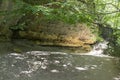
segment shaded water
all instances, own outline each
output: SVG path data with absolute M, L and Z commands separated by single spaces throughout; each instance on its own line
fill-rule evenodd
M 7 54 L 1 54 L 0 57 L 0 80 L 120 80 L 120 59 L 107 56 L 99 57 L 100 56 L 86 55 L 75 54 L 60 52 L 54 51 L 50 51 L 46 50 L 48 51 L 34 51 L 24 52 L 21 54 L 16 53 L 12 52 Z

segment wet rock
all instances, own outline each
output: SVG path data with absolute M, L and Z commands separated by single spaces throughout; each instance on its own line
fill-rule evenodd
M 21 49 L 17 48 L 13 48 L 13 51 L 17 53 L 22 53 L 23 51 Z

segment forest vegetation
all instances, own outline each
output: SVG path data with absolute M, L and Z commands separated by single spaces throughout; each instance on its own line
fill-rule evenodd
M 70 24 L 83 23 L 93 27 L 90 27 L 93 32 L 97 34 L 97 40 L 98 42 L 104 40 L 110 41 L 109 42 L 109 49 L 106 51 L 114 55 L 120 56 L 119 52 L 120 44 L 120 0 L 1 0 L 0 3 L 0 7 L 2 8 L 0 11 L 0 29 L 1 29 L 0 31 L 2 31 L 5 24 L 8 24 L 7 28 L 13 31 L 17 31 L 21 30 L 21 31 L 26 29 L 25 26 L 27 25 L 23 19 L 23 22 L 20 22 L 19 19 L 23 18 L 28 15 L 37 16 L 39 17 L 43 15 L 46 20 L 57 21 L 61 21 L 65 23 Z M 6 1 L 7 2 L 4 4 L 9 4 L 7 9 L 3 9 L 2 4 L 2 3 Z M 12 4 L 15 7 L 10 8 Z M 29 21 L 27 22 L 32 22 L 30 21 Z M 116 52 L 113 51 L 118 51 Z M 112 53 L 114 52 L 115 54 Z M 4 19 L 3 17 L 4 15 Z M 13 18 L 14 16 L 14 20 Z M 5 17 L 6 16 L 8 17 Z

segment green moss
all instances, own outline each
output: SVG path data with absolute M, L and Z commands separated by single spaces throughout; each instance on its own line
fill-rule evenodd
M 18 48 L 13 48 L 13 51 L 17 53 L 22 53 L 22 50 Z

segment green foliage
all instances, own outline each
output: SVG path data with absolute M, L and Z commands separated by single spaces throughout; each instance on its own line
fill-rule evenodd
M 83 23 L 91 25 L 94 25 L 96 23 L 102 24 L 106 24 L 110 25 L 109 27 L 113 28 L 114 32 L 113 35 L 115 38 L 117 43 L 116 45 L 120 47 L 120 0 L 13 0 L 14 4 L 14 9 L 10 10 L 6 10 L 2 11 L 0 9 L 0 17 L 3 16 L 7 16 L 6 18 L 10 18 L 8 19 L 3 20 L 3 22 L 10 20 L 13 17 L 17 15 L 18 16 L 22 16 L 22 17 L 26 16 L 30 14 L 31 16 L 31 14 L 37 17 L 39 17 L 41 14 L 45 19 L 49 20 L 58 21 L 62 21 L 68 23 L 74 24 L 75 23 Z M 24 30 L 24 29 L 26 26 L 26 22 L 24 21 L 22 22 L 18 23 L 10 27 L 10 29 L 17 30 Z M 115 50 L 119 48 L 115 46 L 115 48 L 113 47 L 111 47 L 110 52 L 114 53 L 113 52 L 113 48 Z M 97 40 L 100 41 L 104 40 L 101 37 L 97 36 Z M 11 17 L 7 17 L 9 16 L 8 15 L 13 16 Z M 99 34 L 101 33 L 97 33 L 95 34 Z M 95 27 L 94 29 L 96 29 Z
M 20 9 L 22 10 L 21 12 L 25 13 L 23 14 L 30 13 L 31 13 L 37 16 L 38 15 L 43 14 L 44 16 L 45 17 L 52 20 L 59 20 L 69 23 L 75 23 L 80 22 L 87 23 L 92 22 L 94 18 L 93 14 L 90 14 L 86 11 L 87 7 L 83 5 L 84 4 L 79 1 L 75 0 L 76 1 L 68 0 L 64 2 L 53 2 L 43 5 L 36 5 L 24 4 L 24 6 L 22 7 L 25 7 Z
M 24 30 L 25 26 L 25 23 L 23 23 L 13 26 L 11 26 L 10 29 L 15 30 Z
M 117 42 L 119 43 L 120 39 L 120 31 L 118 30 L 120 27 L 120 1 L 118 0 L 33 0 L 13 0 L 18 7 L 16 10 L 16 7 L 13 11 L 9 12 L 3 11 L 5 12 L 0 12 L 3 16 L 3 14 L 7 14 L 7 15 L 11 13 L 14 14 L 25 15 L 32 14 L 36 16 L 38 16 L 42 14 L 46 19 L 53 20 L 58 20 L 63 21 L 65 22 L 74 24 L 75 23 L 84 23 L 92 25 L 92 24 L 97 23 L 103 24 L 107 24 L 111 25 L 112 28 L 115 29 L 114 36 L 118 37 L 117 38 Z M 24 28 L 22 23 L 20 24 L 18 24 L 15 28 L 11 27 L 14 29 L 22 29 Z

